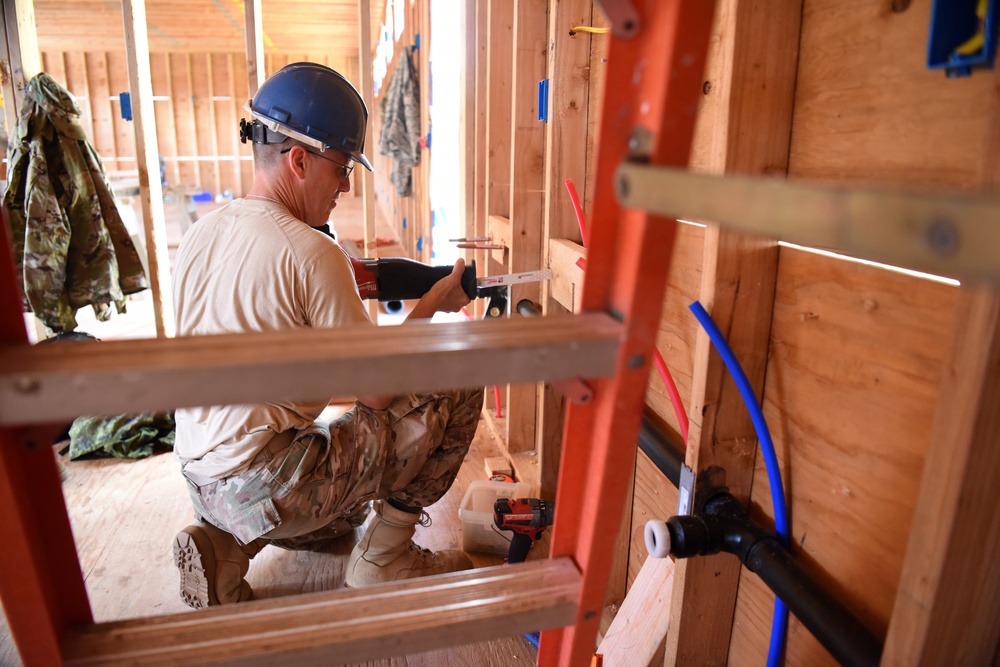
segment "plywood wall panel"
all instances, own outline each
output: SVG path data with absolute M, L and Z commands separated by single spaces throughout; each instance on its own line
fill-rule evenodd
M 957 295 L 953 286 L 783 246 L 781 252 L 763 407 L 782 469 L 791 516 L 793 553 L 878 636 L 886 634 L 917 496 Z M 744 571 L 739 591 L 730 656 L 732 665 L 757 664 L 770 628 L 770 594 L 762 585 L 744 585 L 749 575 Z M 817 665 L 832 660 L 793 619 L 788 647 L 788 665 Z M 763 462 L 757 455 L 750 510 L 764 525 L 772 525 L 770 492 Z
M 189 55 L 188 64 L 192 88 L 191 92 L 194 117 L 195 121 L 194 125 L 196 137 L 196 155 L 200 157 L 211 157 L 214 152 L 212 138 L 214 127 L 212 92 L 207 57 L 203 52 Z M 202 190 L 215 194 L 216 188 L 215 163 L 205 160 L 197 160 L 198 184 Z
M 91 142 L 98 154 L 109 159 L 116 157 L 114 126 L 110 101 L 110 87 L 108 77 L 107 54 L 103 52 L 84 53 L 85 75 L 87 80 L 88 96 L 88 101 L 93 123 L 93 132 L 91 136 Z
M 150 54 L 151 83 L 154 99 L 154 107 L 157 135 L 157 145 L 161 156 L 176 156 L 178 151 L 174 106 L 174 101 L 171 94 L 170 72 L 167 54 Z M 172 186 L 180 183 L 180 175 L 179 164 L 177 160 L 164 161 L 165 176 L 168 185 Z
M 702 274 L 705 227 L 693 224 L 681 224 L 678 228 L 657 339 L 657 347 L 667 366 L 681 397 L 686 412 L 690 410 L 688 403 L 691 395 L 694 360 L 695 339 L 699 328 L 697 321 L 689 309 L 689 305 L 699 298 Z M 676 435 L 676 441 L 681 442 L 681 430 L 679 421 L 659 373 L 653 367 L 645 401 Z
M 676 513 L 678 501 L 678 491 L 651 461 L 645 453 L 640 450 L 637 455 L 634 492 L 632 507 L 630 548 L 628 563 L 628 587 L 630 588 L 648 556 L 644 535 L 645 525 L 648 521 L 654 519 L 665 520 Z
M 970 187 L 976 183 L 978 160 L 987 129 L 988 106 L 983 102 L 991 97 L 995 79 L 989 72 L 979 72 L 970 77 L 948 79 L 941 70 L 929 71 L 925 64 L 931 0 L 896 3 L 861 0 L 805 0 L 802 21 L 801 50 L 797 82 L 789 170 L 790 176 L 862 183 L 903 183 L 941 188 Z M 891 11 L 895 4 L 907 7 L 902 12 Z

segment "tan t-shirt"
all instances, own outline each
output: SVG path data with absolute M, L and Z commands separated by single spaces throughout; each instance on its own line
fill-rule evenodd
M 286 330 L 307 327 L 327 328 L 372 323 L 358 295 L 352 267 L 346 253 L 331 238 L 292 216 L 283 205 L 262 200 L 238 199 L 198 220 L 183 237 L 177 256 L 173 284 L 178 336 Z M 281 403 L 177 409 L 175 451 L 187 471 L 216 479 L 242 471 L 275 436 L 309 426 L 326 407 L 326 401 L 311 403 Z

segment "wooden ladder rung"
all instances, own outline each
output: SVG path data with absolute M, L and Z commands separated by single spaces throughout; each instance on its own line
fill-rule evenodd
M 623 163 L 617 175 L 623 205 L 666 216 L 682 216 L 691 220 L 711 222 L 736 230 L 832 251 L 915 270 L 1000 285 L 1000 227 L 995 223 L 1000 215 L 1000 198 L 991 193 L 959 192 L 941 193 L 885 187 L 860 187 L 750 176 L 702 174 L 676 168 Z
M 510 636 L 573 624 L 581 580 L 580 573 L 568 557 L 465 571 L 354 590 L 345 590 L 255 601 L 185 613 L 91 625 L 68 633 L 62 645 L 66 665 L 126 665 L 211 663 L 218 662 L 271 665 L 280 657 L 282 664 L 341 664 L 367 661 Z
M 273 400 L 314 400 L 318 397 L 372 395 L 613 375 L 623 327 L 608 315 L 592 313 L 535 318 L 514 318 L 452 323 L 410 323 L 403 326 L 369 327 L 162 339 L 0 346 L 0 424 L 48 423 L 88 415 L 119 415 L 203 405 L 235 404 Z

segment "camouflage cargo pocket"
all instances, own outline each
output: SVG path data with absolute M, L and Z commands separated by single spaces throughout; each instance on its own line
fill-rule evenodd
M 229 530 L 243 546 L 267 533 L 281 524 L 281 520 L 273 501 L 269 498 L 265 498 L 246 508 L 232 518 L 228 525 Z

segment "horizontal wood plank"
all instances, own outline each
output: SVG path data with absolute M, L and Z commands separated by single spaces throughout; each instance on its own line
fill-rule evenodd
M 413 323 L 392 327 L 354 327 L 341 329 L 191 337 L 160 340 L 128 340 L 86 344 L 12 345 L 0 347 L 0 424 L 43 423 L 85 415 L 114 415 L 191 406 L 286 400 L 315 400 L 333 396 L 415 392 L 513 382 L 543 381 L 606 376 L 613 372 L 622 326 L 603 313 L 447 323 Z
M 576 567 L 567 557 L 477 569 L 354 590 L 344 590 L 256 601 L 184 613 L 94 625 L 70 632 L 63 642 L 65 665 L 218 664 L 272 665 L 279 656 L 282 663 L 300 665 L 360 662 L 564 626 L 573 622 L 581 577 Z
M 646 209 L 658 214 L 721 224 L 726 228 L 828 250 L 896 266 L 958 278 L 990 281 L 994 285 L 1000 284 L 1000 228 L 994 223 L 1000 214 L 1000 197 L 959 192 L 937 193 L 881 188 L 852 188 L 756 177 L 699 175 L 682 170 L 624 164 L 619 171 L 619 193 L 625 206 Z

